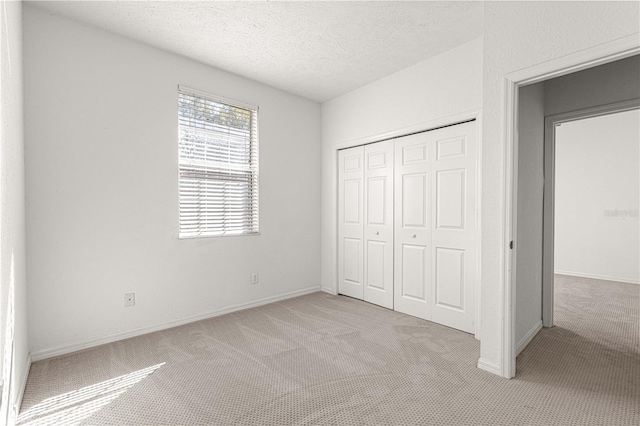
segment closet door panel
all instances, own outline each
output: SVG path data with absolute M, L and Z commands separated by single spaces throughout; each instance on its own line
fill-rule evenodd
M 475 332 L 475 270 L 476 266 L 475 251 L 475 179 L 476 147 L 476 125 L 474 121 L 429 132 L 430 144 L 434 160 L 432 164 L 434 178 L 431 184 L 432 198 L 432 212 L 434 219 L 432 232 L 433 256 L 431 260 L 432 271 L 431 280 L 433 284 L 431 289 L 432 309 L 432 321 L 471 333 Z
M 428 141 L 425 133 L 395 139 L 395 156 L 394 179 L 395 185 L 394 212 L 394 244 L 395 250 L 394 267 L 394 310 L 425 319 L 430 319 L 430 309 L 431 247 L 430 243 L 431 237 L 430 227 L 431 215 L 429 192 L 431 178 L 429 165 Z
M 393 146 L 392 141 L 384 141 L 364 146 L 365 167 L 364 174 L 365 183 L 364 187 L 365 195 L 364 256 L 364 300 L 388 308 L 393 308 L 393 152 Z
M 364 187 L 364 150 L 362 146 L 349 149 L 338 151 L 338 285 L 338 293 L 356 298 L 363 299 L 364 272 L 363 268 L 364 256 L 364 248 L 363 235 L 364 223 L 363 219 L 364 215 L 363 195 Z
M 465 257 L 465 250 L 445 248 L 438 247 L 435 251 L 435 295 L 434 299 L 435 305 L 460 311 L 464 311 L 465 307 L 464 269 Z
M 400 296 L 401 300 L 411 300 L 423 303 L 427 301 L 426 275 L 428 266 L 427 258 L 426 247 L 422 245 L 417 245 L 403 244 L 401 253 L 402 259 L 401 271 L 402 275 L 400 285 Z

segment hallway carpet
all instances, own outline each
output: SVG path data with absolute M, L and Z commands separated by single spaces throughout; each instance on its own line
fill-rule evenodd
M 542 330 L 517 359 L 517 378 L 508 381 L 476 368 L 480 345 L 471 335 L 349 298 L 317 293 L 189 324 L 34 363 L 30 372 L 19 419 L 21 425 L 93 424 L 97 425 L 485 425 L 640 425 L 640 286 L 561 276 L 556 277 L 556 327 Z

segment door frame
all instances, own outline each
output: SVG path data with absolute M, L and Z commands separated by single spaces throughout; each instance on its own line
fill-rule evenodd
M 555 263 L 554 259 L 555 213 L 555 152 L 556 128 L 559 124 L 616 113 L 640 109 L 640 98 L 557 114 L 545 117 L 544 154 L 544 167 L 545 173 L 543 207 L 543 262 L 542 305 L 542 321 L 544 327 L 553 327 L 554 290 L 554 281 Z
M 636 55 L 640 53 L 640 38 L 636 34 L 530 67 L 505 75 L 503 81 L 504 86 L 503 111 L 503 131 L 505 159 L 502 226 L 503 232 L 503 243 L 501 249 L 502 267 L 500 284 L 501 306 L 500 375 L 506 378 L 515 377 L 516 365 L 516 340 L 515 336 L 516 306 L 517 211 L 518 149 L 518 89 L 523 86 L 533 84 Z M 513 250 L 509 247 L 514 241 Z
M 482 109 L 476 109 L 450 115 L 385 132 L 345 141 L 336 144 L 331 148 L 332 160 L 332 208 L 332 240 L 331 249 L 332 275 L 333 283 L 332 287 L 322 287 L 322 291 L 338 296 L 339 271 L 338 266 L 338 218 L 339 214 L 338 207 L 338 151 L 349 148 L 388 140 L 458 124 L 469 121 L 476 120 L 476 177 L 475 181 L 476 201 L 475 216 L 476 234 L 476 265 L 475 278 L 476 282 L 475 305 L 475 330 L 474 335 L 475 339 L 480 340 L 481 302 L 481 237 L 482 185 Z

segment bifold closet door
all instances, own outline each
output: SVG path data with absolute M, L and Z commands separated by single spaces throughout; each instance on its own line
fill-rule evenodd
M 386 141 L 339 151 L 338 201 L 339 219 L 338 241 L 339 293 L 392 309 L 393 305 L 393 143 Z
M 365 179 L 364 190 L 365 217 L 364 230 L 364 300 L 391 309 L 393 308 L 393 165 L 393 141 L 385 141 L 364 146 L 365 169 L 364 174 Z
M 430 320 L 432 301 L 430 293 L 431 226 L 430 191 L 431 171 L 429 161 L 429 138 L 426 132 L 398 138 L 395 142 L 395 192 L 394 210 L 395 224 L 394 242 L 395 248 L 394 309 L 403 313 Z
M 432 258 L 432 321 L 471 333 L 475 332 L 475 277 L 476 261 L 475 238 L 476 233 L 475 212 L 476 185 L 475 181 L 476 145 L 476 123 L 474 121 L 437 130 L 431 133 L 433 158 L 432 167 L 432 215 L 433 219 L 432 238 L 433 253 Z
M 339 293 L 370 302 L 471 333 L 475 332 L 475 275 L 476 264 L 475 241 L 476 236 L 475 199 L 476 123 L 470 122 L 338 152 L 338 249 Z
M 364 213 L 363 203 L 364 185 L 364 147 L 356 147 L 338 151 L 338 285 L 338 293 L 363 300 L 364 292 L 364 264 L 363 237 L 364 223 L 363 219 Z
M 475 179 L 476 122 L 470 122 L 400 138 L 395 141 L 395 210 L 394 309 L 415 316 L 471 333 L 475 332 Z

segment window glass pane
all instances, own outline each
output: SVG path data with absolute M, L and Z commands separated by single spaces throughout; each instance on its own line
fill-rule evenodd
M 257 109 L 236 106 L 181 89 L 179 93 L 178 121 L 179 127 L 179 163 L 180 237 L 258 233 L 258 188 Z

